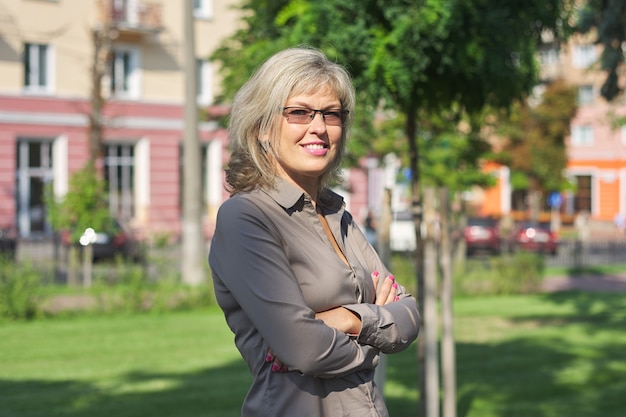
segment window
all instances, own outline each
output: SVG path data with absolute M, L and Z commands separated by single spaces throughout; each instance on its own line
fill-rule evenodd
M 551 48 L 545 49 L 540 51 L 540 61 L 543 66 L 551 66 L 559 64 L 559 54 L 558 50 L 554 47 L 549 47 Z
M 596 51 L 594 45 L 575 45 L 573 52 L 573 66 L 576 68 L 587 68 L 591 66 L 595 62 L 596 58 Z
M 21 236 L 30 236 L 34 234 L 41 234 L 50 232 L 50 228 L 47 222 L 44 196 L 46 185 L 53 179 L 53 143 L 51 139 L 19 138 L 17 144 L 17 169 L 16 176 L 18 229 Z
M 117 49 L 113 51 L 110 63 L 109 84 L 110 94 L 117 97 L 134 98 L 138 98 L 140 94 L 139 65 L 139 61 L 138 52 L 133 49 Z
M 25 90 L 30 91 L 45 92 L 51 90 L 51 48 L 47 45 L 42 44 L 26 43 L 24 46 L 23 64 L 24 68 L 24 84 Z
M 198 59 L 196 67 L 198 76 L 197 79 L 197 99 L 199 104 L 205 105 L 213 103 L 212 78 L 212 71 L 211 62 L 203 59 Z
M 107 185 L 109 197 L 109 205 L 111 213 L 118 218 L 124 220 L 130 220 L 134 215 L 134 144 L 111 144 L 106 146 L 104 161 L 104 172 Z
M 579 105 L 585 105 L 593 103 L 594 99 L 594 90 L 592 85 L 581 85 L 578 89 L 578 101 Z
M 213 17 L 213 0 L 194 0 L 193 6 L 194 10 L 194 15 L 196 18 L 209 19 Z
M 594 134 L 592 126 L 587 125 L 585 126 L 575 126 L 572 128 L 571 143 L 572 146 L 577 146 L 581 147 L 586 146 L 592 146 L 594 142 Z

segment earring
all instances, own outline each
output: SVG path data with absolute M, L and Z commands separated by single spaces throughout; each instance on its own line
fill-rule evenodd
M 269 149 L 269 141 L 265 140 L 260 140 L 259 143 L 260 145 L 266 153 Z

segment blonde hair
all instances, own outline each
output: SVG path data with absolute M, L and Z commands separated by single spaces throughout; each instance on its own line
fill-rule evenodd
M 327 185 L 332 179 L 338 179 L 342 160 L 354 113 L 355 92 L 351 79 L 347 71 L 340 65 L 330 61 L 321 51 L 312 48 L 298 47 L 286 49 L 273 55 L 263 63 L 237 93 L 232 104 L 229 125 L 229 136 L 231 156 L 226 171 L 226 180 L 231 195 L 244 191 L 248 191 L 258 188 L 270 188 L 274 186 L 276 176 L 275 167 L 275 156 L 272 150 L 276 148 L 273 143 L 278 137 L 284 105 L 291 96 L 326 91 L 336 95 L 342 108 L 349 111 L 344 124 L 336 158 L 320 179 L 320 186 Z M 266 137 L 269 141 L 269 146 L 262 144 Z

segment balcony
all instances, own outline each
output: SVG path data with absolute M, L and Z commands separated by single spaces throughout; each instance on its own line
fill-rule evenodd
M 140 41 L 146 36 L 150 36 L 155 34 L 162 30 L 163 26 L 162 17 L 162 4 L 151 3 L 135 0 L 100 0 L 98 3 L 98 23 L 104 28 L 115 30 L 117 33 L 118 41 Z

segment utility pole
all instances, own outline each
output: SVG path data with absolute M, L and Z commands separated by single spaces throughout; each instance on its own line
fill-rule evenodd
M 201 173 L 200 156 L 200 147 L 198 135 L 197 80 L 195 49 L 195 24 L 193 14 L 193 0 L 184 0 L 183 5 L 185 88 L 184 125 L 184 134 L 183 153 L 184 157 L 183 178 L 183 213 L 182 236 L 182 281 L 191 285 L 198 285 L 205 281 L 203 264 L 207 262 L 201 217 L 201 201 L 202 197 L 200 177 Z

